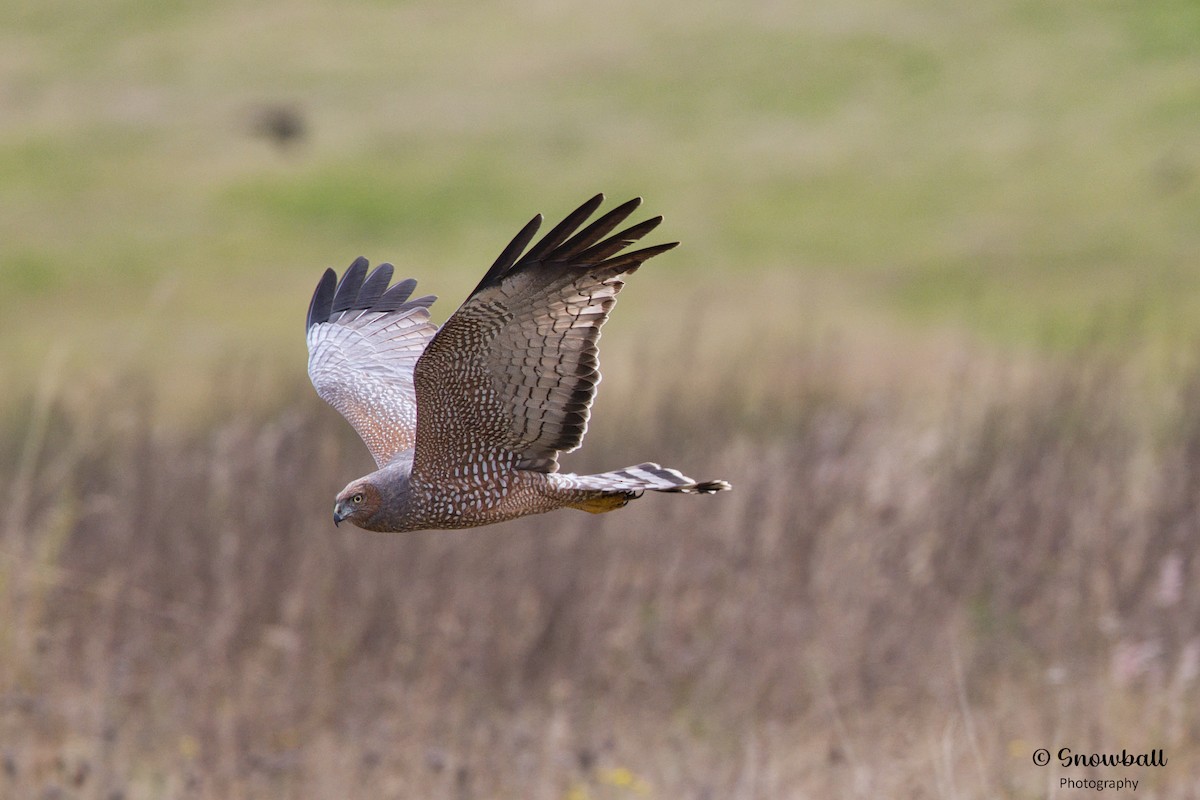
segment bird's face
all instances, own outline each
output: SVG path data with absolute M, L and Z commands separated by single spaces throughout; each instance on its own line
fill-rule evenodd
M 381 503 L 381 497 L 376 485 L 364 479 L 350 483 L 336 498 L 333 516 L 335 525 L 339 525 L 343 521 L 349 521 L 360 527 L 367 527 L 368 520 L 379 510 Z

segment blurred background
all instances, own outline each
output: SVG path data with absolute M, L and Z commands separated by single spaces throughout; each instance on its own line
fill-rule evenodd
M 1184 798 L 1200 792 L 1200 562 L 1195 541 L 1200 524 L 1200 5 L 1179 0 L 1150 3 L 861 0 L 836 3 L 265 2 L 99 0 L 0 6 L 0 412 L 0 795 L 21 798 L 547 798 L 1034 797 L 1058 791 L 1060 777 L 1139 778 L 1141 797 Z M 371 465 L 364 447 L 307 384 L 302 320 L 319 273 L 365 254 L 442 297 L 433 315 L 444 320 L 521 225 L 539 211 L 553 221 L 599 190 L 614 204 L 637 194 L 667 219 L 650 242 L 682 240 L 631 279 L 601 345 L 605 377 L 584 450 L 563 460 L 568 470 L 612 469 L 649 458 L 736 486 L 718 497 L 648 497 L 614 515 L 553 514 L 477 531 L 390 536 L 331 528 L 332 496 Z M 1091 770 L 1033 766 L 1036 747 L 1082 752 L 1166 749 L 1167 769 Z

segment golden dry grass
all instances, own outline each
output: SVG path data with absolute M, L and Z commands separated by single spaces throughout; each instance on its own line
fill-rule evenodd
M 1189 798 L 1197 790 L 1198 668 L 1195 525 L 1200 428 L 1195 377 L 1150 389 L 1125 363 L 1033 364 L 931 346 L 924 381 L 862 368 L 869 357 L 850 343 L 775 347 L 697 378 L 686 367 L 697 354 L 662 343 L 630 358 L 619 340 L 609 370 L 620 376 L 571 468 L 611 467 L 646 456 L 736 483 L 731 495 L 644 499 L 610 516 L 561 512 L 479 531 L 391 536 L 333 529 L 327 520 L 331 494 L 365 466 L 365 454 L 339 418 L 298 386 L 299 398 L 267 408 L 250 381 L 230 380 L 221 418 L 190 430 L 156 425 L 152 387 L 129 379 L 118 396 L 80 398 L 51 390 L 30 402 L 32 423 L 4 431 L 2 484 L 12 491 L 0 557 L 0 725 L 6 796 L 108 798 L 548 798 L 1032 797 L 1054 794 L 1060 776 L 1138 777 L 1140 797 Z M 1075 770 L 1031 765 L 1033 748 L 1167 750 L 1167 769 Z

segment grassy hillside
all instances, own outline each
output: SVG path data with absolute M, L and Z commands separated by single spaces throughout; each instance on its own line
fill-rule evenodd
M 1192 3 L 1100 4 L 897 2 L 862 0 L 833 8 L 784 4 L 607 4 L 593 9 L 545 4 L 331 4 L 303 0 L 276 4 L 100 2 L 79 6 L 10 4 L 0 10 L 0 293 L 5 370 L 27 375 L 55 344 L 84 360 L 193 365 L 248 352 L 294 364 L 302 349 L 295 329 L 316 274 L 361 254 L 395 262 L 453 303 L 519 225 L 536 211 L 558 215 L 598 189 L 616 198 L 642 193 L 686 247 L 656 262 L 661 304 L 683 283 L 720 281 L 753 306 L 758 276 L 771 269 L 841 285 L 833 318 L 863 310 L 926 324 L 948 322 L 1005 342 L 1070 343 L 1103 330 L 1120 338 L 1192 335 L 1200 301 L 1199 249 L 1200 79 L 1195 71 L 1200 14 Z M 253 131 L 264 110 L 279 105 L 299 114 L 306 134 L 282 149 Z

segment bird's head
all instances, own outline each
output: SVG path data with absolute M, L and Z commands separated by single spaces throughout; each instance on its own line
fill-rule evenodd
M 360 527 L 367 528 L 369 520 L 378 512 L 382 504 L 381 494 L 377 486 L 368 479 L 360 479 L 349 484 L 336 498 L 333 516 L 335 526 L 347 520 Z

